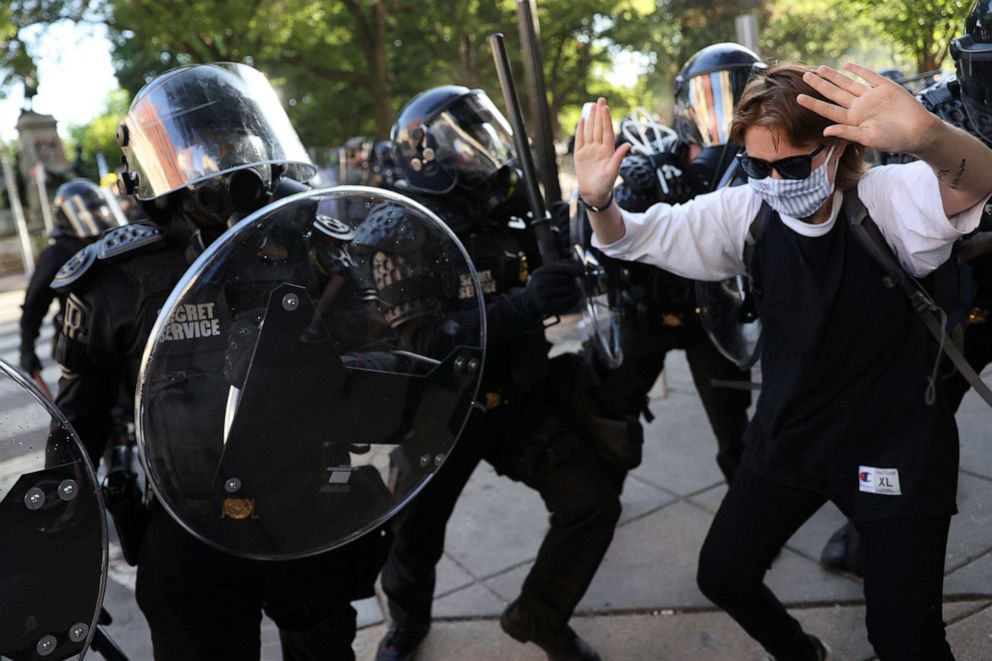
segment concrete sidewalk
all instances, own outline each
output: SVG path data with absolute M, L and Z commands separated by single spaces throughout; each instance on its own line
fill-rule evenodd
M 623 497 L 624 513 L 606 560 L 580 607 L 574 626 L 609 660 L 741 660 L 763 658 L 762 652 L 727 616 L 719 612 L 699 593 L 694 581 L 697 553 L 726 488 L 715 462 L 716 445 L 681 352 L 673 352 L 668 359 L 666 396 L 651 403 L 656 420 L 646 428 L 643 464 L 630 475 Z M 524 486 L 499 477 L 484 463 L 471 479 L 449 525 L 446 552 L 439 569 L 434 626 L 417 658 L 421 660 L 544 660 L 536 646 L 518 644 L 500 631 L 496 617 L 517 592 L 547 528 L 546 512 L 539 496 Z M 978 398 L 969 394 L 959 415 L 962 445 L 958 516 L 953 519 L 946 563 L 945 613 L 950 641 L 959 661 L 992 660 L 992 429 L 990 412 Z M 838 659 L 869 659 L 873 653 L 866 639 L 861 584 L 856 578 L 829 574 L 816 562 L 825 540 L 844 520 L 832 505 L 827 505 L 796 533 L 776 561 L 769 575 L 770 585 L 808 629 L 830 642 Z M 113 553 L 106 604 L 118 621 L 109 629 L 134 659 L 151 659 L 147 628 L 133 601 L 134 570 L 126 565 Z M 355 644 L 359 659 L 370 660 L 386 628 L 379 599 L 360 602 L 360 632 Z M 279 659 L 277 632 L 267 620 L 262 631 L 264 659 Z M 566 326 L 555 331 L 568 347 L 575 337 Z

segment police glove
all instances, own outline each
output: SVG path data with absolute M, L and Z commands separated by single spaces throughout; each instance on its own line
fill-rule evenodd
M 540 318 L 568 312 L 574 308 L 579 301 L 581 294 L 576 278 L 584 275 L 585 271 L 583 266 L 573 261 L 561 261 L 542 266 L 532 272 L 524 290 L 519 296 L 517 303 L 522 312 L 531 316 Z
M 37 371 L 41 371 L 42 367 L 41 361 L 33 350 L 29 349 L 22 349 L 20 355 L 20 366 L 28 375 L 32 375 Z

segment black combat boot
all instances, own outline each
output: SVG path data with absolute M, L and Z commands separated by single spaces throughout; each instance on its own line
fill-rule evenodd
M 514 602 L 501 614 L 500 623 L 503 630 L 509 635 L 520 642 L 532 642 L 542 648 L 551 661 L 601 661 L 599 654 L 566 624 L 556 624 L 540 618 Z
M 863 576 L 863 567 L 864 561 L 860 545 L 860 537 L 853 523 L 849 521 L 830 537 L 821 554 L 820 562 L 823 567 L 832 571 L 844 571 L 852 573 L 858 576 Z
M 377 648 L 376 661 L 412 661 L 418 647 L 429 631 L 430 623 L 400 624 L 392 624 L 384 637 Z

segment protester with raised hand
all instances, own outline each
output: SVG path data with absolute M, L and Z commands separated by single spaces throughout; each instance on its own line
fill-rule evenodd
M 642 214 L 622 212 L 609 198 L 625 148 L 615 149 L 612 119 L 603 98 L 577 130 L 575 171 L 596 237 L 593 243 L 610 256 L 651 263 L 689 278 L 713 281 L 748 272 L 763 325 L 762 390 L 747 433 L 745 455 L 701 550 L 698 580 L 703 593 L 724 609 L 777 659 L 825 659 L 829 654 L 823 642 L 804 632 L 762 581 L 767 567 L 793 532 L 829 499 L 856 522 L 866 552 L 865 587 L 868 636 L 880 659 L 951 659 L 941 615 L 943 565 L 950 517 L 954 512 L 959 448 L 953 415 L 931 375 L 939 350 L 902 290 L 884 286 L 882 269 L 854 235 L 846 212 L 863 206 L 902 266 L 916 276 L 926 275 L 948 258 L 954 240 L 978 226 L 984 201 L 992 191 L 992 152 L 973 138 L 934 117 L 900 86 L 862 67 L 847 65 L 860 81 L 829 68 L 783 64 L 755 74 L 740 100 L 730 138 L 745 148 L 739 159 L 751 185 L 724 189 L 676 206 L 657 204 Z M 916 154 L 921 162 L 863 170 L 862 153 L 864 148 Z M 768 221 L 744 249 L 762 213 Z

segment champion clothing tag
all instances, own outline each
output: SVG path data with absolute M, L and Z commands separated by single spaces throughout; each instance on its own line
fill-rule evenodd
M 859 466 L 859 491 L 869 493 L 883 495 L 901 495 L 898 470 L 893 468 L 878 468 L 867 466 Z

